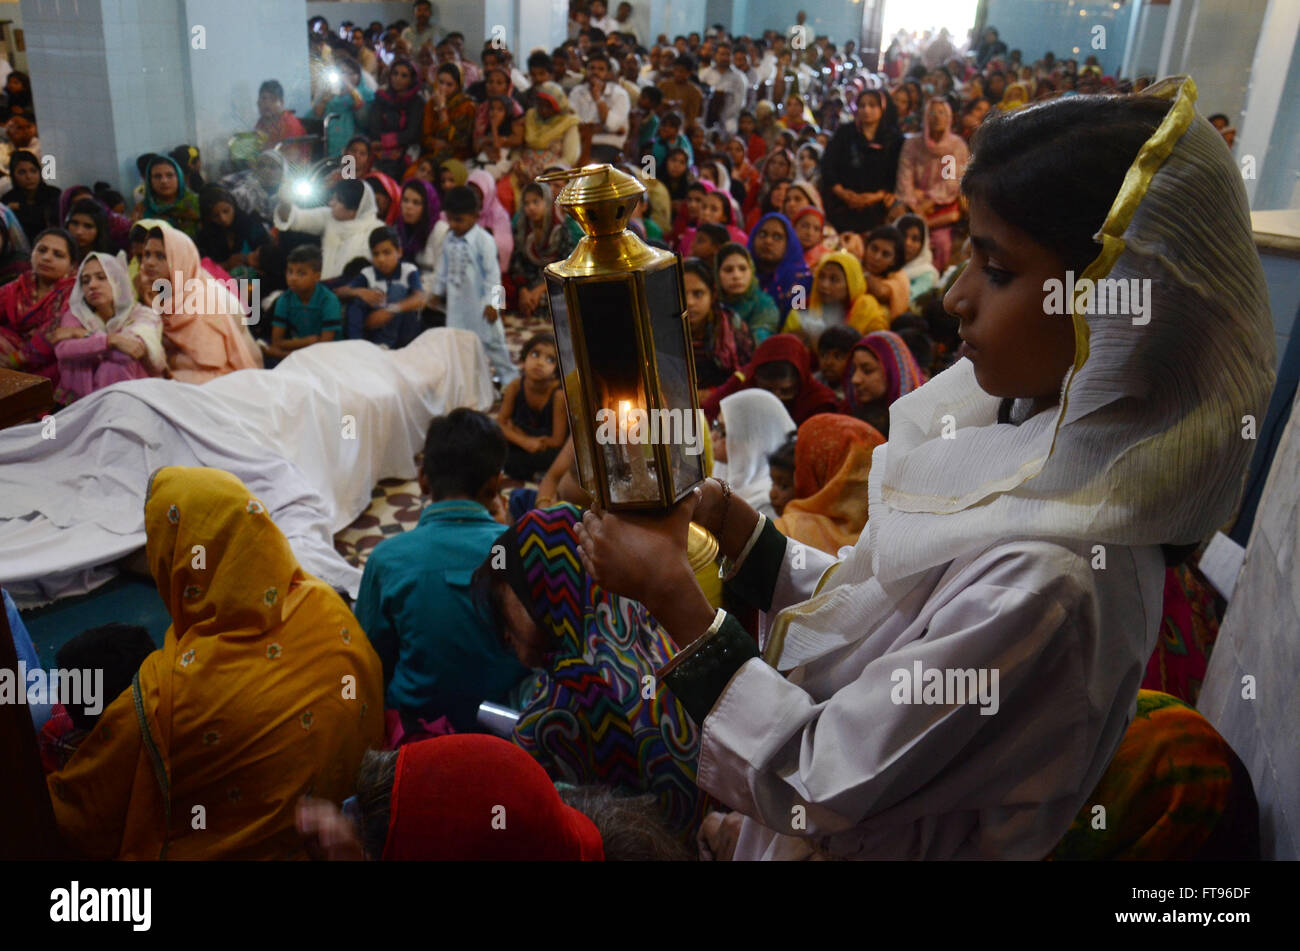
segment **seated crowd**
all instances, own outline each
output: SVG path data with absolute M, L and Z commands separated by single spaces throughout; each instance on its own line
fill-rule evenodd
M 244 368 L 272 368 L 302 347 L 355 338 L 396 350 L 435 324 L 470 330 L 480 338 L 502 393 L 496 417 L 460 408 L 432 421 L 418 481 L 429 500 L 416 526 L 371 551 L 355 605 L 304 571 L 262 505 L 234 476 L 211 469 L 163 468 L 151 479 L 146 514 L 148 564 L 173 621 L 160 652 L 136 629 L 96 629 L 69 643 L 59 661 L 106 667 L 110 702 L 97 720 L 60 708 L 38 728 L 56 819 L 69 844 L 90 858 L 727 858 L 736 847 L 736 821 L 696 785 L 702 727 L 665 686 L 644 690 L 679 649 L 643 604 L 601 587 L 580 552 L 582 510 L 592 501 L 578 483 L 554 337 L 536 332 L 512 359 L 504 321 L 545 317 L 543 268 L 568 256 L 581 236 L 539 174 L 609 161 L 642 179 L 647 193 L 628 224 L 644 241 L 679 252 L 701 407 L 712 427 L 711 472 L 791 540 L 833 556 L 865 531 L 873 450 L 889 439 L 891 405 L 958 360 L 958 322 L 942 301 L 972 257 L 960 182 L 984 116 L 1060 97 L 1141 89 L 1050 53 L 1030 64 L 990 36 L 937 62 L 895 40 L 881 70 L 825 37 L 689 35 L 645 45 L 630 26 L 630 4 L 574 3 L 572 40 L 519 61 L 497 42 L 470 53 L 461 33 L 437 34 L 428 2 L 415 2 L 411 24 L 310 24 L 312 118 L 326 120 L 315 144 L 274 79 L 261 84 L 255 145 L 241 166 L 211 181 L 194 147 L 141 156 L 132 202 L 103 182 L 58 189 L 44 181 L 26 77 L 10 75 L 0 278 L 0 365 L 49 377 L 63 406 L 120 381 L 162 376 L 197 384 Z M 1186 567 L 1170 568 L 1165 609 L 1196 620 L 1196 644 L 1213 640 L 1213 601 Z M 1173 682 L 1159 654 L 1142 685 L 1195 702 L 1193 672 Z M 480 734 L 482 702 L 518 712 L 508 741 Z M 728 603 L 707 552 L 698 571 L 715 608 Z M 303 203 L 291 185 L 311 175 L 326 203 Z M 241 279 L 258 280 L 268 308 L 259 322 Z M 509 810 L 511 836 L 494 835 L 491 808 Z M 195 572 L 189 551 L 205 543 L 210 570 Z M 208 809 L 203 829 L 188 822 L 197 803 Z

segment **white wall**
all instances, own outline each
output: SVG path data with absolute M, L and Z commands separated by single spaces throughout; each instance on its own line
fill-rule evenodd
M 1171 58 L 1169 72 L 1191 74 L 1200 90 L 1199 107 L 1204 114 L 1222 112 L 1230 116 L 1235 124 L 1239 119 L 1244 106 L 1251 68 L 1268 0 L 1195 0 L 1182 50 L 1177 57 Z
M 1169 16 L 1170 9 L 1169 5 L 1154 5 L 1143 0 L 1135 46 L 1129 56 L 1131 67 L 1128 71 L 1129 78 L 1140 76 L 1154 76 L 1158 69 L 1164 33 Z

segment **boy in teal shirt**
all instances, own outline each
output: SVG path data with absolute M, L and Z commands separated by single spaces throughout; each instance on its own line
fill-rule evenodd
M 507 703 L 511 691 L 529 672 L 501 640 L 475 598 L 471 581 L 475 570 L 486 559 L 505 526 L 494 518 L 489 506 L 500 512 L 499 490 L 508 444 L 496 420 L 474 410 L 459 408 L 432 421 L 427 434 L 419 482 L 423 492 L 432 498 L 415 528 L 378 544 L 366 563 L 355 613 L 383 664 L 387 707 L 398 710 L 407 729 L 415 728 L 417 719 L 433 720 L 445 714 L 458 732 L 476 732 L 478 705 L 484 701 Z
M 339 298 L 321 282 L 322 255 L 319 246 L 307 243 L 293 249 L 287 258 L 286 279 L 288 289 L 276 300 L 272 322 L 272 337 L 266 353 L 277 362 L 293 351 L 317 342 L 333 340 L 342 333 L 342 313 Z

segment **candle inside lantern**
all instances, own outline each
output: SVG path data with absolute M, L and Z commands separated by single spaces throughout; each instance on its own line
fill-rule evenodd
M 653 454 L 653 447 L 647 444 L 644 410 L 636 420 L 632 416 L 634 401 L 620 398 L 617 402 L 617 438 L 618 448 L 613 451 L 622 464 L 617 466 L 618 476 L 631 482 L 631 495 L 635 498 L 653 497 L 658 491 L 656 478 L 650 470 L 651 463 L 647 458 L 647 453 Z

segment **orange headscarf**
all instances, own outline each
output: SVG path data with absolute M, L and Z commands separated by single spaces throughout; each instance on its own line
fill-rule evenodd
M 200 255 L 194 242 L 182 232 L 161 221 L 149 222 L 162 230 L 167 263 L 167 280 L 173 285 L 170 305 L 162 307 L 163 331 L 168 346 L 169 364 L 174 378 L 185 382 L 200 383 L 236 370 L 260 367 L 260 354 L 241 322 L 243 309 L 236 297 L 202 268 Z
M 799 427 L 796 438 L 795 461 L 795 497 L 776 521 L 777 528 L 788 537 L 834 555 L 843 547 L 855 545 L 868 519 L 867 484 L 874 448 L 886 440 L 876 429 L 861 420 L 841 414 L 820 414 L 810 418 Z
M 162 647 L 143 661 L 132 688 L 111 702 L 79 751 L 49 781 L 56 817 L 66 840 L 92 859 L 281 859 L 306 857 L 295 828 L 294 805 L 305 794 L 340 802 L 350 794 L 363 751 L 382 742 L 383 692 L 381 664 L 354 616 L 328 584 L 305 573 L 263 505 L 235 476 L 216 469 L 169 467 L 156 472 L 146 502 L 147 557 L 161 597 L 173 619 Z

